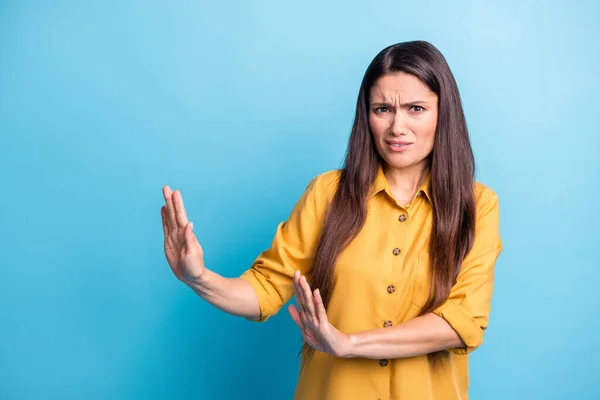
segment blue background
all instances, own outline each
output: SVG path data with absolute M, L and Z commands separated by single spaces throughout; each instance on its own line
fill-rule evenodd
M 597 242 L 599 184 L 600 82 L 600 7 L 597 2 L 441 2 L 247 2 L 69 1 L 37 2 L 20 0 L 0 2 L 0 399 L 176 399 L 291 398 L 296 384 L 300 335 L 285 308 L 265 324 L 254 324 L 211 307 L 173 276 L 164 258 L 160 214 L 163 184 L 181 190 L 210 269 L 228 277 L 239 276 L 271 242 L 277 223 L 286 218 L 312 176 L 341 165 L 352 122 L 359 85 L 367 65 L 380 50 L 393 43 L 421 38 L 432 42 L 446 57 L 459 84 L 478 165 L 478 179 L 499 193 L 504 251 L 498 261 L 492 313 L 484 345 L 471 355 L 471 398 L 476 399 L 599 399 L 598 395 L 600 251 Z

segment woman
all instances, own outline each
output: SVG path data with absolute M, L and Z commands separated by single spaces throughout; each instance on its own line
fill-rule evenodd
M 503 247 L 499 235 L 499 212 L 497 194 L 474 179 L 474 160 L 457 85 L 443 55 L 427 41 L 397 43 L 382 50 L 369 65 L 359 91 L 355 118 L 343 169 L 325 172 L 313 178 L 287 220 L 279 224 L 271 247 L 259 255 L 251 267 L 238 278 L 227 279 L 205 268 L 200 247 L 188 222 L 180 192 L 163 187 L 166 204 L 162 209 L 166 256 L 176 276 L 212 304 L 226 312 L 257 321 L 266 321 L 296 294 L 298 308 L 291 304 L 287 309 L 303 335 L 301 370 L 294 399 L 468 399 L 468 354 L 481 345 L 490 310 L 495 262 Z

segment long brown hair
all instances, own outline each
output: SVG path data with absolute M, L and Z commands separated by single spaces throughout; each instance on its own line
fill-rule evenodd
M 331 296 L 334 266 L 339 255 L 359 233 L 367 218 L 367 196 L 376 177 L 379 164 L 384 162 L 376 148 L 369 124 L 370 89 L 378 78 L 386 74 L 401 71 L 414 75 L 427 85 L 439 97 L 438 116 L 433 149 L 427 157 L 431 174 L 430 190 L 433 209 L 433 220 L 429 246 L 431 277 L 431 287 L 429 298 L 419 315 L 427 314 L 444 303 L 457 277 L 463 260 L 472 247 L 475 223 L 475 206 L 474 185 L 475 163 L 458 88 L 447 62 L 439 50 L 427 41 L 411 41 L 394 44 L 382 50 L 369 65 L 362 80 L 356 105 L 356 111 L 345 159 L 336 192 L 329 206 L 315 254 L 311 284 L 313 290 L 319 288 L 326 308 Z M 304 341 L 300 354 L 304 354 L 307 360 L 313 355 L 314 349 Z M 434 365 L 441 360 L 442 351 L 428 354 L 428 358 Z

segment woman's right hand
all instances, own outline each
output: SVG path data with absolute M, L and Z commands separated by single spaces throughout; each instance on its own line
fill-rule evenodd
M 185 283 L 196 282 L 201 279 L 205 271 L 203 256 L 203 251 L 193 232 L 193 224 L 188 221 L 181 194 L 177 189 L 173 193 L 168 185 L 163 187 L 163 196 L 167 205 L 161 207 L 161 214 L 164 236 L 164 249 L 167 260 L 173 272 L 179 280 Z

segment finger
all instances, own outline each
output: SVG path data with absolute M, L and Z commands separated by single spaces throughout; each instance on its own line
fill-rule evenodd
M 304 340 L 312 347 L 316 349 L 320 349 L 321 348 L 320 345 L 316 339 L 312 335 L 305 331 L 302 332 Z
M 301 280 L 301 284 L 303 291 L 303 295 L 305 299 L 305 306 L 310 318 L 312 318 L 316 321 L 318 319 L 316 311 L 315 302 L 313 295 L 310 288 L 305 276 L 302 276 Z
M 177 228 L 177 224 L 176 220 L 174 207 L 172 198 L 172 194 L 171 190 L 168 185 L 163 187 L 163 193 L 166 203 L 166 211 L 167 223 L 171 231 Z
M 295 306 L 291 305 L 291 306 L 287 308 L 293 320 L 300 330 L 303 336 L 304 337 L 305 337 L 309 334 L 309 330 L 306 327 L 297 308 Z
M 188 223 L 188 219 L 184 205 L 182 196 L 179 190 L 175 190 L 172 197 L 175 211 L 176 218 L 177 222 L 180 227 L 184 227 Z
M 302 301 L 301 296 L 297 282 L 298 270 L 295 270 L 293 276 L 293 282 L 294 294 L 295 292 L 297 302 L 301 312 L 302 309 L 301 306 Z
M 294 273 L 294 287 L 298 304 L 300 306 L 300 310 L 302 313 L 306 313 L 306 309 L 304 295 L 300 282 L 300 278 L 301 276 L 300 271 L 296 270 Z
M 303 332 L 305 329 L 304 325 L 300 317 L 300 314 L 298 310 L 294 305 L 289 305 L 288 310 L 292 319 Z
M 309 342 L 314 347 L 317 342 L 310 330 L 304 324 L 297 309 L 293 305 L 288 308 L 293 320 L 296 324 L 300 330 L 303 337 L 305 341 Z
M 319 289 L 316 289 L 314 294 L 316 307 L 317 307 L 317 313 L 320 323 L 324 324 L 328 322 L 328 318 L 326 312 L 326 311 L 323 300 L 321 296 L 320 291 Z
M 185 227 L 184 230 L 184 236 L 186 240 L 186 253 L 188 254 L 192 253 L 193 254 L 197 248 L 197 240 L 194 233 L 193 232 L 193 224 L 192 222 L 188 222 Z
M 166 219 L 166 210 L 165 206 L 162 206 L 161 209 L 161 217 L 163 229 L 164 236 L 165 242 L 167 239 L 169 234 L 169 230 Z

